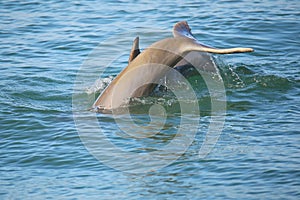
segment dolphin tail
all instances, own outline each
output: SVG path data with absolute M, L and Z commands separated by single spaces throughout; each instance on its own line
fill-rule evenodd
M 220 54 L 225 54 L 240 53 L 251 52 L 255 51 L 251 48 L 244 48 L 240 47 L 234 48 L 229 48 L 221 49 L 212 47 L 202 44 L 194 37 L 188 24 L 186 21 L 183 21 L 179 22 L 174 25 L 173 32 L 174 37 L 179 37 L 188 38 L 192 40 L 192 44 L 186 46 L 186 50 L 184 51 L 199 51 L 211 53 Z

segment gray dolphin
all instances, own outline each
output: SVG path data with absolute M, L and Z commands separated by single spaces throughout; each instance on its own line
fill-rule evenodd
M 252 52 L 253 48 L 240 48 L 218 49 L 201 44 L 193 35 L 189 26 L 186 21 L 175 23 L 173 30 L 173 37 L 164 39 L 154 43 L 141 53 L 139 49 L 139 39 L 138 37 L 134 40 L 130 55 L 128 62 L 128 66 L 119 73 L 115 78 L 99 96 L 93 105 L 93 108 L 100 112 L 108 112 L 127 104 L 129 99 L 133 97 L 140 97 L 149 95 L 153 90 L 160 79 L 164 77 L 168 72 L 170 68 L 172 68 L 184 65 L 183 59 L 188 53 L 193 54 L 195 52 L 200 52 L 203 58 L 208 59 L 209 55 L 206 53 L 224 54 Z

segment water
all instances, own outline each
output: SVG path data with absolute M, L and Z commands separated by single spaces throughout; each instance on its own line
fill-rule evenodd
M 144 1 L 136 2 L 114 1 L 27 1 L 21 2 L 8 0 L 0 3 L 1 70 L 0 77 L 1 90 L 0 94 L 1 110 L 0 114 L 1 126 L 0 199 L 167 199 L 299 199 L 300 193 L 299 99 L 300 89 L 299 65 L 300 43 L 300 5 L 297 0 L 287 1 L 207 1 L 200 3 L 192 1 Z M 94 89 L 101 66 L 113 62 L 112 67 L 105 73 L 99 83 L 108 83 L 126 64 L 133 37 L 139 35 L 142 50 L 159 39 L 171 36 L 171 29 L 175 22 L 187 19 L 195 36 L 203 43 L 219 47 L 245 46 L 254 48 L 256 52 L 249 54 L 216 56 L 225 85 L 227 100 L 226 118 L 223 131 L 213 151 L 204 159 L 199 159 L 198 154 L 210 121 L 210 100 L 206 93 L 198 88 L 197 93 L 201 111 L 201 122 L 194 140 L 184 154 L 177 160 L 158 170 L 140 174 L 131 174 L 116 170 L 102 163 L 90 154 L 79 137 L 73 118 L 72 99 L 74 84 L 78 73 L 92 51 L 100 45 L 103 51 L 98 60 L 99 67 L 85 74 L 89 81 L 83 84 L 87 91 L 78 94 L 86 104 L 92 101 L 98 93 L 87 88 Z M 146 153 L 166 144 L 173 139 L 180 123 L 178 111 L 172 109 L 177 104 L 171 99 L 162 100 L 170 115 L 166 119 L 166 123 L 160 133 L 152 137 L 137 139 L 127 138 L 116 126 L 111 115 L 96 115 L 100 126 L 108 138 L 121 148 L 138 153 Z M 134 119 L 139 123 L 149 120 L 147 112 L 140 111 L 144 106 L 142 101 L 134 115 Z M 82 108 L 78 115 L 95 117 L 95 113 Z M 114 161 L 119 167 L 127 160 Z M 153 134 L 150 126 L 143 134 Z M 87 123 L 86 128 L 93 128 Z M 194 122 L 190 116 L 189 123 Z M 134 163 L 130 167 L 139 166 Z

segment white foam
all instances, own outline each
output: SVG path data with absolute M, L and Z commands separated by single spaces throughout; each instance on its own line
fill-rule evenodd
M 102 92 L 107 86 L 108 85 L 110 84 L 114 77 L 112 76 L 111 76 L 104 78 L 100 78 L 95 81 L 93 85 L 92 85 L 86 89 L 86 93 L 90 95 L 91 94 L 97 93 L 98 92 Z

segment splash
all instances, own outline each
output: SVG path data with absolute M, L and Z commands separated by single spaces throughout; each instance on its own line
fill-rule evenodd
M 111 76 L 104 78 L 100 78 L 95 81 L 93 85 L 92 85 L 86 89 L 86 93 L 89 95 L 92 94 L 101 93 L 110 83 L 114 78 L 113 76 Z

